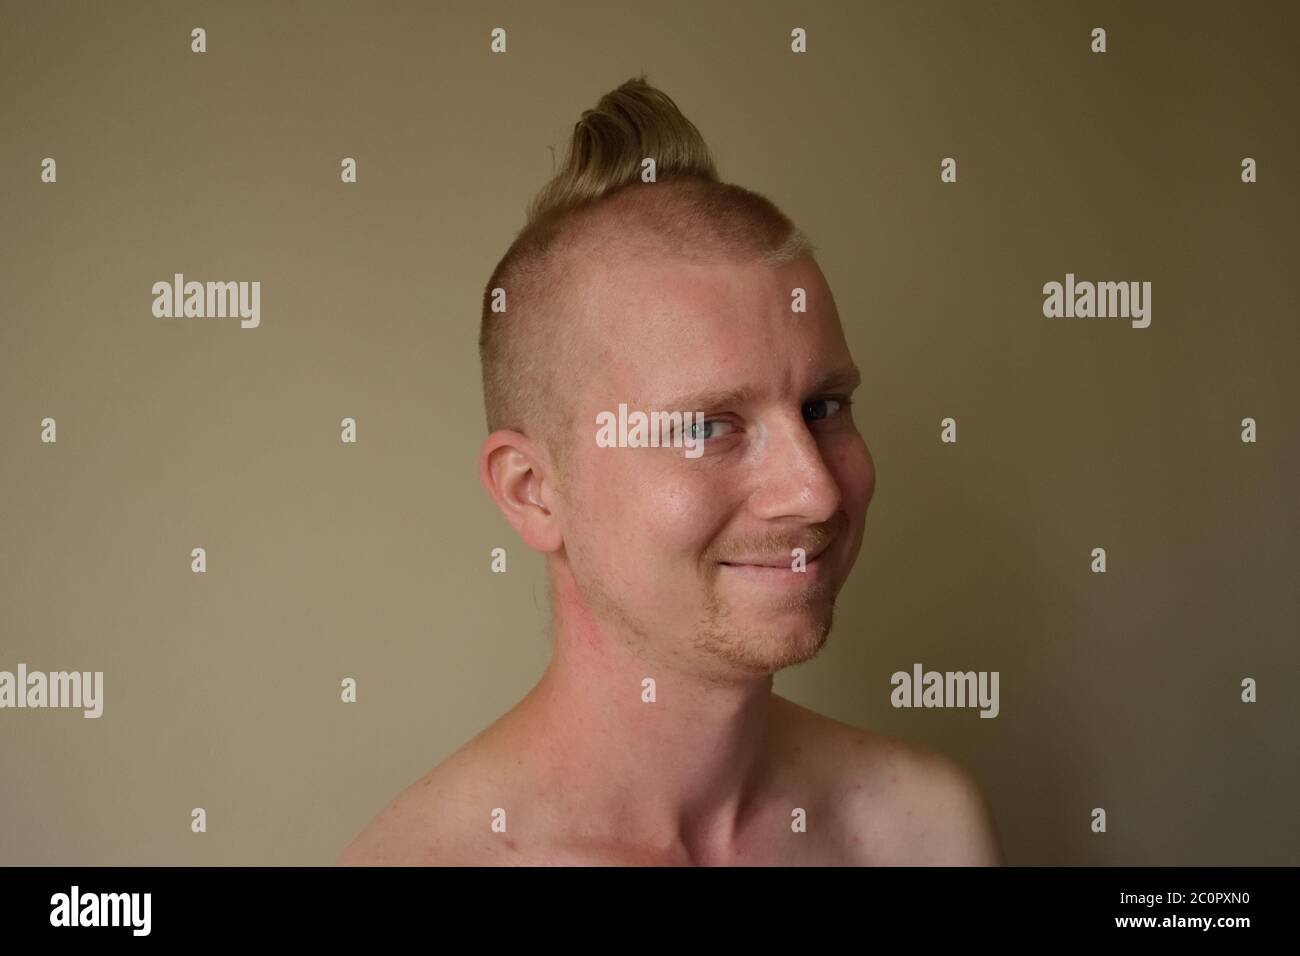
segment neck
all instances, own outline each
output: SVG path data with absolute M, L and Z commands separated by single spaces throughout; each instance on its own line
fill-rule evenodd
M 553 782 L 566 807 L 594 839 L 696 857 L 726 857 L 734 843 L 739 822 L 761 782 L 765 767 L 772 696 L 772 675 L 721 680 L 655 657 L 645 642 L 635 642 L 592 616 L 569 576 L 562 573 L 553 578 L 555 653 L 541 680 L 518 706 L 526 717 L 528 751 L 542 778 Z M 653 678 L 655 700 L 648 703 L 644 679 Z

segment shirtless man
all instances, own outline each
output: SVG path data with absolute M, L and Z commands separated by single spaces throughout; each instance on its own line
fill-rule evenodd
M 568 162 L 532 207 L 527 225 L 488 282 L 481 339 L 490 434 L 479 456 L 480 477 L 496 504 L 527 545 L 546 554 L 552 601 L 553 657 L 539 682 L 518 704 L 390 802 L 343 852 L 338 863 L 368 865 L 991 865 L 1003 862 L 986 802 L 966 772 L 944 756 L 821 716 L 772 693 L 772 674 L 816 655 L 830 632 L 834 601 L 858 554 L 875 482 L 874 464 L 849 410 L 858 379 L 829 287 L 803 235 L 766 198 L 719 182 L 702 139 L 669 99 L 641 78 L 610 92 L 577 126 Z M 598 417 L 623 403 L 633 410 L 704 412 L 698 458 L 677 447 L 604 447 L 596 441 Z M 646 181 L 644 158 L 657 158 L 655 181 Z

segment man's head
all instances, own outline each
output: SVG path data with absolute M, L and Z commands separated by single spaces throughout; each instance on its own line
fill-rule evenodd
M 763 196 L 718 180 L 706 146 L 669 98 L 641 80 L 631 80 L 582 115 L 566 165 L 530 207 L 529 221 L 487 284 L 480 341 L 490 435 L 480 459 L 480 474 L 499 507 L 529 545 L 547 553 L 558 613 L 576 616 L 657 659 L 718 680 L 766 674 L 813 656 L 829 633 L 833 602 L 858 553 L 875 478 L 869 453 L 849 414 L 848 398 L 858 381 L 829 288 L 802 233 Z M 598 417 L 620 408 L 704 414 L 702 455 L 691 458 L 679 447 L 602 447 L 597 441 Z M 644 158 L 655 159 L 657 182 L 641 181 Z M 505 312 L 493 311 L 497 288 L 505 290 Z M 801 547 L 807 570 L 793 571 Z M 794 310 L 800 289 L 807 309 Z

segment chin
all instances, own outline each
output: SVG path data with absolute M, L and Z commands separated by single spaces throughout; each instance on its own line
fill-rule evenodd
M 731 634 L 714 648 L 722 657 L 752 673 L 769 674 L 814 658 L 826 644 L 831 630 L 832 607 L 821 608 L 807 608 L 771 613 L 756 621 L 753 626 Z
M 773 644 L 770 649 L 771 653 L 762 662 L 757 662 L 765 673 L 775 673 L 783 669 L 805 663 L 817 655 L 826 643 L 828 632 L 819 632 L 814 634 L 802 633 L 788 637 L 784 640 Z

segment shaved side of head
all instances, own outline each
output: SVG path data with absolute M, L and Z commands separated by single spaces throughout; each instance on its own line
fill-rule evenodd
M 720 181 L 704 139 L 670 99 L 638 77 L 607 94 L 576 123 L 566 163 L 529 206 L 527 222 L 493 272 L 484 293 L 479 342 L 488 428 L 515 430 L 542 444 L 561 473 L 572 410 L 567 396 L 573 384 L 600 355 L 599 287 L 617 279 L 618 265 L 629 257 L 669 257 L 697 262 L 756 261 L 780 265 L 815 251 L 806 237 L 770 200 L 758 193 Z M 655 181 L 642 181 L 646 158 L 654 160 Z M 500 295 L 504 291 L 505 311 L 492 310 Z

